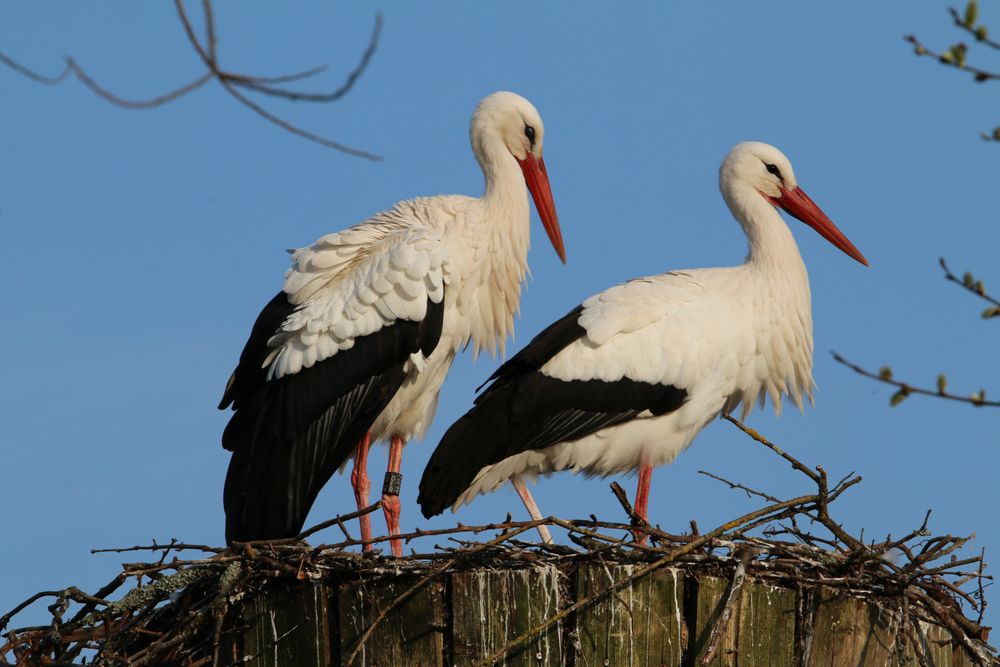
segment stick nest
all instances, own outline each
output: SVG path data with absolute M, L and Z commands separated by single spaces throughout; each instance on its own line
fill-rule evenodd
M 502 522 L 414 532 L 399 536 L 409 545 L 435 544 L 433 550 L 398 559 L 381 555 L 387 536 L 372 539 L 373 551 L 361 552 L 362 541 L 351 536 L 346 522 L 377 509 L 379 504 L 319 524 L 292 539 L 240 544 L 225 548 L 177 542 L 101 550 L 93 552 L 144 552 L 159 556 L 149 562 L 124 563 L 122 572 L 93 595 L 75 587 L 36 593 L 0 618 L 0 633 L 27 607 L 39 600 L 49 600 L 50 624 L 9 630 L 0 639 L 0 665 L 228 665 L 222 647 L 233 633 L 233 614 L 248 597 L 273 581 L 357 581 L 408 574 L 417 581 L 372 621 L 345 660 L 353 664 L 362 646 L 386 615 L 424 585 L 450 572 L 488 568 L 520 568 L 544 565 L 567 569 L 589 559 L 634 564 L 631 574 L 564 608 L 537 627 L 510 642 L 489 659 L 495 662 L 563 619 L 654 570 L 669 566 L 693 575 L 712 574 L 730 579 L 725 608 L 711 634 L 709 651 L 717 650 L 739 591 L 747 577 L 787 588 L 828 588 L 872 602 L 900 615 L 895 646 L 912 651 L 921 665 L 930 664 L 918 640 L 918 623 L 927 622 L 945 627 L 975 665 L 1000 665 L 995 649 L 987 644 L 989 628 L 981 625 L 989 582 L 982 553 L 969 555 L 962 549 L 971 538 L 930 534 L 928 510 L 920 526 L 899 537 L 867 541 L 846 531 L 830 514 L 830 504 L 862 479 L 853 473 L 832 484 L 822 466 L 808 467 L 735 419 L 727 418 L 751 437 L 791 464 L 815 484 L 815 493 L 786 500 L 710 474 L 728 486 L 764 501 L 763 507 L 702 533 L 693 521 L 690 534 L 672 535 L 641 520 L 616 482 L 611 485 L 629 522 L 548 517 L 538 521 L 512 521 L 509 515 Z M 544 524 L 559 536 L 554 544 L 530 542 L 528 534 Z M 312 546 L 304 540 L 335 526 L 344 539 Z M 643 544 L 635 535 L 649 536 Z

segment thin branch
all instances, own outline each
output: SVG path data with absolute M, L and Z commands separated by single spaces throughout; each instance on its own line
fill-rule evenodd
M 915 35 L 906 35 L 903 39 L 913 45 L 916 55 L 935 59 L 942 65 L 969 73 L 976 81 L 981 82 L 1000 79 L 1000 73 L 991 71 L 968 65 L 964 61 L 960 62 L 945 54 L 934 51 L 925 45 Z
M 227 73 L 227 77 L 236 82 L 247 82 L 271 84 L 293 82 L 313 77 L 327 70 L 329 66 L 324 64 L 303 71 L 290 74 L 270 77 L 254 76 L 250 76 L 233 73 Z
M 377 48 L 383 24 L 383 18 L 381 14 L 376 14 L 375 24 L 368 45 L 363 53 L 359 63 L 349 74 L 344 83 L 337 89 L 329 93 L 306 93 L 275 88 L 266 84 L 275 82 L 256 79 L 234 80 L 234 83 L 239 83 L 258 92 L 295 101 L 324 102 L 333 102 L 340 99 L 350 92 L 358 80 L 366 70 Z
M 867 549 L 862 542 L 854 538 L 844 531 L 841 526 L 830 518 L 827 507 L 832 499 L 828 484 L 827 474 L 821 466 L 817 466 L 815 472 L 752 429 L 730 415 L 725 415 L 726 419 L 752 438 L 780 456 L 787 461 L 796 469 L 810 477 L 817 485 L 819 492 L 817 496 L 817 520 L 821 521 L 826 528 L 853 551 L 866 553 Z M 860 482 L 861 477 L 856 477 L 845 482 L 838 484 L 833 493 L 838 495 L 851 486 Z
M 976 296 L 995 306 L 1000 307 L 1000 301 L 985 292 L 982 282 L 974 280 L 969 273 L 967 279 L 960 279 L 951 271 L 943 257 L 938 261 L 945 274 L 946 279 L 960 286 Z
M 195 34 L 194 29 L 186 13 L 183 0 L 174 0 L 176 10 L 190 44 L 208 69 L 214 74 L 218 72 L 215 59 L 209 56 Z
M 743 554 L 735 570 L 726 595 L 723 611 L 715 623 L 710 634 L 707 649 L 699 661 L 699 665 L 709 665 L 716 657 L 730 619 L 742 592 L 746 578 L 746 570 L 747 564 L 753 552 L 747 548 Z
M 979 602 L 979 613 L 977 621 L 981 625 L 988 604 L 985 597 L 984 584 L 984 578 L 990 577 L 984 577 L 985 561 L 985 546 L 980 551 L 980 561 L 977 573 L 977 589 L 974 595 Z
M 72 57 L 67 57 L 66 61 L 67 67 L 77 78 L 81 82 L 96 95 L 117 106 L 130 109 L 147 109 L 161 106 L 179 98 L 200 88 L 214 78 L 214 74 L 210 72 L 203 75 L 187 84 L 156 97 L 145 100 L 129 100 L 119 97 L 100 85 L 86 73 Z
M 867 370 L 845 359 L 836 352 L 831 352 L 835 361 L 849 368 L 860 375 L 897 388 L 906 395 L 913 394 L 923 395 L 960 402 L 972 405 L 976 407 L 1000 407 L 1000 401 L 988 400 L 977 395 L 969 396 L 962 396 L 942 390 L 933 390 L 918 387 L 914 385 L 896 380 L 885 374 L 878 374 Z
M 628 499 L 627 495 L 620 485 L 616 482 L 611 482 L 610 488 L 629 518 L 632 526 L 638 531 L 648 535 L 653 534 L 658 531 L 650 525 L 646 520 L 637 513 Z
M 343 526 L 344 522 L 352 520 L 371 513 L 381 508 L 381 501 L 378 501 L 360 510 L 343 515 L 339 515 L 329 520 L 320 523 L 302 532 L 288 541 L 293 542 L 301 541 L 317 532 L 334 525 L 339 525 L 346 536 L 350 539 L 345 527 Z
M 272 114 L 244 96 L 226 81 L 220 81 L 223 87 L 237 100 L 268 121 L 289 132 L 321 145 L 355 156 L 364 158 L 373 161 L 382 161 L 381 156 L 359 149 L 347 146 L 295 126 Z
M 746 493 L 748 498 L 755 496 L 759 497 L 770 502 L 780 502 L 779 499 L 764 492 L 756 490 L 739 483 L 734 482 L 704 470 L 699 470 L 698 473 L 726 484 L 730 489 L 737 490 L 741 490 Z
M 217 43 L 214 23 L 213 8 L 212 10 L 211 0 L 202 0 L 203 12 L 205 20 L 205 30 L 207 42 L 207 51 L 208 59 L 213 63 L 217 63 L 216 52 L 216 47 Z
M 51 77 L 40 74 L 22 65 L 11 58 L 0 52 L 0 63 L 34 81 L 46 85 L 56 85 L 62 82 L 70 72 L 69 67 L 66 65 L 58 75 Z
M 1000 43 L 990 39 L 983 35 L 979 34 L 973 26 L 968 24 L 956 8 L 951 7 L 947 9 L 953 19 L 956 26 L 960 29 L 966 32 L 978 42 L 995 49 L 1000 50 Z
M 45 597 L 59 597 L 65 592 L 61 591 L 41 591 L 26 599 L 11 610 L 0 617 L 0 631 L 6 628 L 11 619 L 36 601 Z
M 39 74 L 0 52 L 0 63 L 38 83 L 53 85 L 60 83 L 71 73 L 92 92 L 109 103 L 128 109 L 147 109 L 162 106 L 195 91 L 214 79 L 237 101 L 273 125 L 314 143 L 354 156 L 378 162 L 382 157 L 369 152 L 349 146 L 304 129 L 267 110 L 238 91 L 236 87 L 266 95 L 293 101 L 328 103 L 338 101 L 350 92 L 367 69 L 378 46 L 383 24 L 383 16 L 377 13 L 371 36 L 358 64 L 349 72 L 344 83 L 334 91 L 327 93 L 309 93 L 281 88 L 278 84 L 287 84 L 307 79 L 327 69 L 326 65 L 291 74 L 267 77 L 228 72 L 222 69 L 218 61 L 218 41 L 214 13 L 211 0 L 201 0 L 204 19 L 205 44 L 199 39 L 184 6 L 184 0 L 174 0 L 174 6 L 188 41 L 207 71 L 189 83 L 165 93 L 146 100 L 130 100 L 117 95 L 100 84 L 70 56 L 66 57 L 64 70 L 54 78 Z
M 919 627 L 916 620 L 908 616 L 907 621 L 905 626 L 910 645 L 920 667 L 932 667 L 924 650 L 923 643 L 920 636 Z
M 4 629 L 13 617 L 18 613 L 38 600 L 44 597 L 56 597 L 58 601 L 68 599 L 82 603 L 91 603 L 106 606 L 112 604 L 106 600 L 89 595 L 74 586 L 65 589 L 56 591 L 43 591 L 33 595 L 15 607 L 14 609 L 0 617 L 0 630 Z
M 183 0 L 175 0 L 175 7 L 189 41 L 206 66 L 224 89 L 239 102 L 273 124 L 291 133 L 318 144 L 358 157 L 374 161 L 381 161 L 381 157 L 363 150 L 351 147 L 303 129 L 273 114 L 237 91 L 234 86 L 241 85 L 273 96 L 279 94 L 278 90 L 259 82 L 252 77 L 233 77 L 220 69 L 216 59 L 214 22 L 211 11 L 210 0 L 202 0 L 206 10 L 206 30 L 210 46 L 206 49 L 198 40 L 193 27 L 184 9 Z M 381 14 L 376 14 L 376 26 L 369 44 L 364 53 L 360 65 L 351 72 L 339 95 L 328 99 L 303 97 L 293 98 L 308 101 L 335 101 L 348 92 L 363 72 L 376 48 L 382 24 Z M 296 93 L 288 92 L 283 96 L 288 97 Z
M 769 441 L 752 428 L 747 426 L 740 421 L 730 415 L 724 415 L 725 419 L 736 426 L 746 434 L 759 443 L 763 445 L 790 463 L 792 467 L 806 475 L 812 480 L 818 484 L 821 482 L 821 476 L 809 468 L 793 457 L 784 452 L 781 448 Z

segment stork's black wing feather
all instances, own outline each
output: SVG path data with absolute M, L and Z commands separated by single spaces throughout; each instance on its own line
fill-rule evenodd
M 477 404 L 488 396 L 490 392 L 514 378 L 526 372 L 537 370 L 560 351 L 586 334 L 586 330 L 578 323 L 579 317 L 583 310 L 583 305 L 578 305 L 564 316 L 554 322 L 537 334 L 528 345 L 498 368 L 479 389 L 486 384 L 492 383 L 485 393 L 479 396 L 476 401 Z
M 441 338 L 444 304 L 428 301 L 426 316 L 419 322 L 399 320 L 369 335 L 357 338 L 353 347 L 295 373 L 270 381 L 261 365 L 269 352 L 267 340 L 294 309 L 280 293 L 262 312 L 254 326 L 238 366 L 229 383 L 221 405 L 232 404 L 235 411 L 223 435 L 223 445 L 233 452 L 225 485 L 226 537 L 228 542 L 287 537 L 299 533 L 311 506 L 323 485 L 352 454 L 360 440 L 402 385 L 407 358 L 418 350 L 429 356 Z
M 271 349 L 267 346 L 267 342 L 296 308 L 289 302 L 285 293 L 281 291 L 276 294 L 262 310 L 255 321 L 248 339 L 241 354 L 239 362 L 228 382 L 218 408 L 222 410 L 235 403 L 234 409 L 238 409 L 241 398 L 253 393 L 254 389 L 266 380 L 266 371 L 262 366 Z
M 586 334 L 578 322 L 582 307 L 578 307 L 544 330 L 514 357 L 504 364 L 491 376 L 492 384 L 477 399 L 473 408 L 449 428 L 433 454 L 422 476 L 418 501 L 425 517 L 434 516 L 453 504 L 471 484 L 482 469 L 514 455 L 580 439 L 597 431 L 629 421 L 645 411 L 660 415 L 676 410 L 686 401 L 687 391 L 676 387 L 623 378 L 613 382 L 597 380 L 562 380 L 545 375 L 539 369 L 560 351 Z

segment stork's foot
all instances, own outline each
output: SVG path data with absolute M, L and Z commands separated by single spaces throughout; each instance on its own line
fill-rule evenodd
M 399 523 L 401 511 L 401 506 L 398 493 L 401 487 L 402 477 L 401 473 L 389 471 L 385 476 L 381 503 L 390 536 L 400 534 Z M 403 554 L 401 539 L 392 539 L 390 542 L 393 555 L 400 558 Z

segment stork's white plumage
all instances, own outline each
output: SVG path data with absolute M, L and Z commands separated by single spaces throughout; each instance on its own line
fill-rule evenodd
M 297 535 L 322 485 L 355 454 L 353 480 L 359 508 L 367 504 L 366 456 L 369 442 L 388 439 L 391 447 L 383 504 L 391 534 L 398 532 L 400 463 L 403 442 L 422 436 L 433 418 L 441 386 L 457 351 L 472 341 L 475 350 L 501 350 L 512 326 L 527 265 L 530 208 L 525 190 L 526 182 L 550 239 L 564 262 L 565 253 L 542 154 L 543 126 L 539 114 L 527 99 L 502 91 L 480 101 L 469 128 L 473 151 L 484 173 L 486 185 L 483 197 L 441 196 L 404 201 L 351 228 L 324 237 L 295 253 L 282 290 L 260 313 L 219 407 L 233 406 L 234 413 L 223 435 L 223 445 L 233 452 L 224 493 L 228 542 L 278 538 Z M 362 537 L 371 538 L 366 515 L 362 520 Z M 393 540 L 393 552 L 401 555 L 401 543 Z
M 788 159 L 773 146 L 750 141 L 735 146 L 720 168 L 720 188 L 728 206 L 748 237 L 749 253 L 745 263 L 734 267 L 677 271 L 630 281 L 595 295 L 542 332 L 531 343 L 494 373 L 489 387 L 476 401 L 473 408 L 447 431 L 423 474 L 419 502 L 427 518 L 495 489 L 507 481 L 568 469 L 598 476 L 639 469 L 636 510 L 644 517 L 652 468 L 672 462 L 710 421 L 741 406 L 745 413 L 769 396 L 779 412 L 783 394 L 801 408 L 805 397 L 812 401 L 812 328 L 808 275 L 793 237 L 776 206 L 803 221 L 851 257 L 867 265 L 867 261 L 799 187 Z

